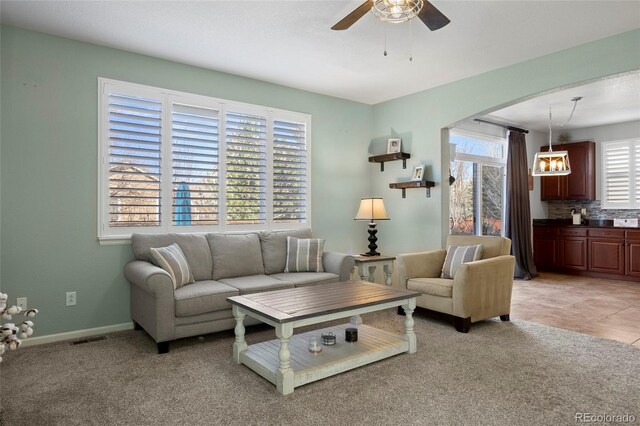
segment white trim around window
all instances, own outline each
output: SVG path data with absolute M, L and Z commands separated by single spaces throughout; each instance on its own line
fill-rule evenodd
M 99 78 L 98 135 L 99 156 L 98 173 L 98 238 L 102 244 L 116 244 L 127 240 L 132 233 L 199 232 L 264 230 L 311 227 L 311 115 L 230 101 L 114 80 Z

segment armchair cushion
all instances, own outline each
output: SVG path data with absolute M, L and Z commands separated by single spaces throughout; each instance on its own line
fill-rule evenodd
M 407 281 L 407 289 L 409 290 L 418 291 L 424 294 L 449 298 L 452 297 L 454 281 L 450 279 L 436 278 L 412 278 Z
M 442 270 L 441 278 L 448 279 L 453 279 L 458 268 L 461 264 L 479 260 L 482 256 L 482 245 L 464 246 L 457 246 L 453 245 L 448 247 L 447 252 Z
M 169 246 L 160 248 L 150 248 L 149 251 L 153 263 L 167 272 L 171 277 L 175 289 L 179 288 L 187 284 L 193 283 L 195 281 L 188 262 L 178 244 L 174 243 Z
M 300 239 L 289 236 L 287 238 L 287 256 L 285 270 L 284 272 L 324 272 L 323 265 L 323 259 L 324 239 Z

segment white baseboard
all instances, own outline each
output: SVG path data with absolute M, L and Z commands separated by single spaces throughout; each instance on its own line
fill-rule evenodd
M 117 324 L 113 325 L 88 329 L 74 331 L 43 336 L 32 337 L 22 340 L 21 347 L 25 347 L 62 341 L 71 340 L 105 334 L 125 330 L 133 329 L 133 325 L 132 321 L 127 323 Z

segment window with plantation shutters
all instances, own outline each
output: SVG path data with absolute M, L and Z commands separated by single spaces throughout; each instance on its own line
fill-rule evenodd
M 162 105 L 157 100 L 117 93 L 113 93 L 108 95 L 108 185 L 109 189 L 108 210 L 108 222 L 110 227 L 157 227 L 161 223 L 161 127 Z
M 273 221 L 279 223 L 304 223 L 307 219 L 307 168 L 306 124 L 276 119 L 273 126 Z
M 640 140 L 626 140 L 622 141 L 602 142 L 602 154 L 601 203 L 603 209 L 640 209 Z
M 172 104 L 171 136 L 172 154 L 172 220 L 174 225 L 179 226 L 202 225 L 213 225 L 218 223 L 219 201 L 219 111 L 213 109 L 177 104 Z
M 99 160 L 98 234 L 100 241 L 118 241 L 129 237 L 132 233 L 185 232 L 209 232 L 231 230 L 262 230 L 310 227 L 310 206 L 309 147 L 310 115 L 227 101 L 208 97 L 99 78 Z
M 254 224 L 264 224 L 266 220 L 266 186 L 267 168 L 266 151 L 267 119 L 260 116 L 235 112 L 227 112 L 225 121 L 226 143 L 226 223 L 231 225 Z

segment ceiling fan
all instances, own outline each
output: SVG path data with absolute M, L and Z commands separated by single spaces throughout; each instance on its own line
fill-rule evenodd
M 437 30 L 447 25 L 451 21 L 427 0 L 367 0 L 331 28 L 333 30 L 346 30 L 366 14 L 370 10 L 381 20 L 385 22 L 396 23 L 404 22 L 417 16 L 431 31 Z

